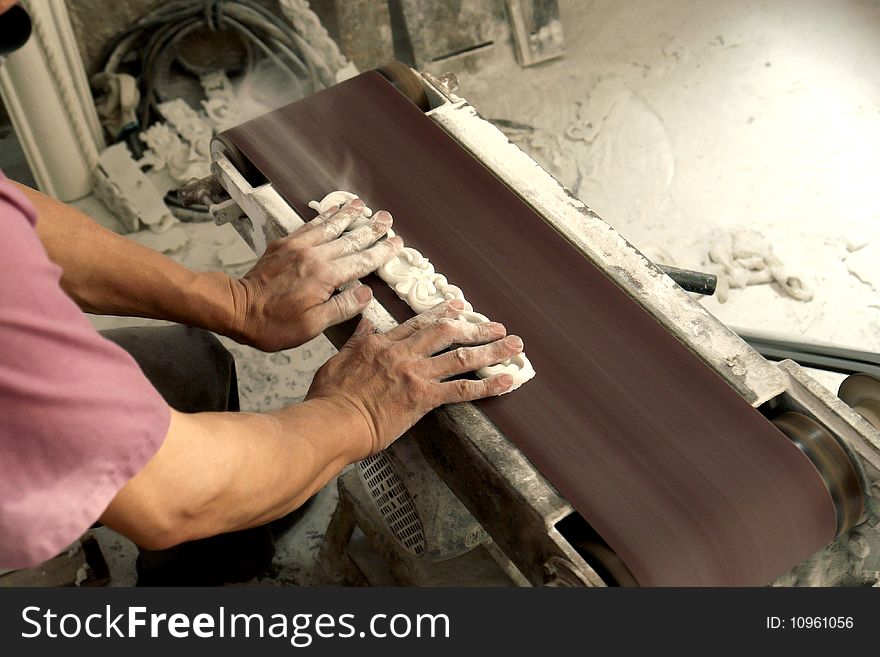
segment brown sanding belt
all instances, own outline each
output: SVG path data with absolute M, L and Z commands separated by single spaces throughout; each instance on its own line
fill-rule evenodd
M 767 583 L 834 539 L 835 514 L 829 494 L 815 468 L 799 449 L 553 228 L 378 73 L 368 72 L 224 133 L 304 218 L 315 216 L 306 203 L 339 188 L 359 194 L 371 208 L 391 211 L 395 230 L 411 246 L 425 254 L 451 282 L 461 287 L 474 308 L 521 336 L 538 376 L 510 395 L 478 402 L 481 409 L 581 514 L 620 557 L 641 585 L 755 585 Z M 414 314 L 381 279 L 369 277 L 375 297 L 401 322 Z

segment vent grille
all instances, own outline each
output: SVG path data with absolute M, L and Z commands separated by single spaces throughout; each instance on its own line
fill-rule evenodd
M 425 539 L 421 523 L 410 496 L 400 478 L 395 471 L 390 461 L 382 452 L 360 462 L 358 466 L 361 477 L 388 528 L 408 551 L 417 556 L 425 551 Z

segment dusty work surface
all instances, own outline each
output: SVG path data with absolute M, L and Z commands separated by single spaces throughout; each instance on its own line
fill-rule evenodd
M 641 584 L 765 584 L 831 540 L 835 521 L 830 499 L 817 473 L 799 450 L 531 210 L 376 73 L 368 73 L 226 133 L 303 216 L 311 216 L 306 203 L 342 187 L 360 193 L 373 208 L 388 208 L 396 218 L 395 230 L 412 246 L 428 255 L 453 283 L 463 288 L 476 309 L 521 334 L 539 376 L 515 394 L 481 404 L 484 411 L 524 452 L 620 555 Z M 380 282 L 371 281 L 377 296 L 400 321 L 413 314 Z

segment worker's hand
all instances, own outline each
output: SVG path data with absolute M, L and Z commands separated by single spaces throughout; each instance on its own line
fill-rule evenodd
M 524 345 L 519 337 L 506 335 L 504 326 L 497 323 L 472 324 L 455 318 L 464 307 L 460 300 L 445 302 L 385 333 L 375 333 L 372 323 L 363 319 L 351 339 L 317 372 L 306 399 L 324 398 L 354 409 L 364 418 L 370 441 L 363 451 L 363 458 L 384 449 L 418 421 L 427 412 L 443 404 L 467 401 L 502 394 L 513 385 L 513 377 L 503 374 L 481 380 L 463 379 L 444 381 L 451 377 L 497 363 L 521 352 Z M 441 354 L 452 345 L 466 345 Z
M 266 351 L 275 351 L 300 345 L 315 337 L 329 326 L 337 324 L 356 316 L 368 305 L 373 295 L 369 287 L 359 284 L 336 294 L 337 288 L 368 274 L 398 254 L 403 246 L 402 239 L 395 237 L 377 242 L 392 225 L 391 215 L 383 211 L 377 212 L 368 223 L 343 235 L 347 227 L 361 215 L 364 203 L 356 198 L 341 208 L 323 213 L 284 238 L 272 242 L 253 268 L 242 279 L 232 281 L 235 320 L 229 335 L 239 341 Z

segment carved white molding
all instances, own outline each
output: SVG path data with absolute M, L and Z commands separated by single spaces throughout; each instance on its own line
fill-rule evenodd
M 186 141 L 192 150 L 191 160 L 204 162 L 207 166 L 210 162 L 210 143 L 214 133 L 213 127 L 206 114 L 197 111 L 191 107 L 181 98 L 160 103 L 157 107 L 163 117 Z
M 144 174 L 124 143 L 117 143 L 102 152 L 94 172 L 94 194 L 105 204 L 128 231 L 132 232 L 140 230 L 144 226 L 157 233 L 165 232 L 176 222 L 163 201 L 162 194 Z
M 467 301 L 461 288 L 449 283 L 446 276 L 435 271 L 433 264 L 416 249 L 405 247 L 398 256 L 381 266 L 376 272 L 415 313 L 422 313 L 447 300 L 458 299 L 464 303 L 466 309 L 458 315 L 458 319 L 472 323 L 483 323 L 491 321 L 487 317 L 473 310 L 473 306 Z M 503 374 L 510 374 L 513 378 L 513 385 L 507 392 L 513 391 L 535 376 L 535 371 L 526 355 L 523 351 L 518 355 L 494 365 L 479 369 L 475 372 L 481 379 Z M 319 213 L 340 207 L 348 201 L 357 198 L 355 194 L 345 191 L 335 191 L 328 194 L 320 201 L 311 201 L 308 206 Z M 365 207 L 362 212 L 362 217 L 349 226 L 349 231 L 366 223 L 372 215 L 371 208 Z M 389 229 L 388 236 L 394 236 L 394 231 Z
M 279 5 L 283 14 L 305 41 L 299 46 L 310 49 L 314 57 L 313 59 L 325 84 L 330 84 L 334 81 L 339 81 L 340 74 L 344 77 L 350 77 L 353 66 L 341 53 L 337 44 L 330 36 L 317 15 L 311 9 L 308 0 L 279 0 Z
M 202 178 L 210 174 L 210 164 L 208 158 L 199 155 L 195 147 L 189 142 L 184 142 L 176 131 L 168 123 L 155 123 L 139 134 L 140 138 L 149 148 L 137 163 L 143 168 L 149 167 L 156 171 L 161 170 L 166 167 L 171 177 L 178 183 L 185 183 L 190 181 L 194 178 Z
M 243 120 L 238 105 L 238 98 L 232 85 L 225 73 L 221 71 L 213 71 L 200 76 L 200 82 L 207 97 L 201 102 L 204 111 L 215 132 L 220 132 L 241 124 Z
M 90 193 L 92 186 L 91 174 L 104 143 L 80 55 L 78 51 L 64 0 L 22 0 L 31 17 L 33 26 L 32 36 L 25 46 L 5 59 L 0 67 L 0 92 L 37 183 L 41 190 L 64 201 L 75 200 Z

